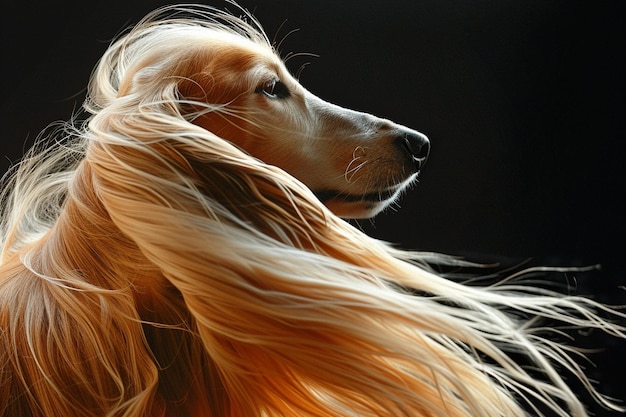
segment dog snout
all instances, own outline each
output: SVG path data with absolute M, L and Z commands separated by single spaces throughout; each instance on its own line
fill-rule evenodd
M 423 167 L 430 153 L 430 142 L 426 136 L 416 131 L 404 131 L 397 134 L 396 139 L 396 143 L 403 151 L 409 155 L 412 160 L 415 167 L 418 171 Z

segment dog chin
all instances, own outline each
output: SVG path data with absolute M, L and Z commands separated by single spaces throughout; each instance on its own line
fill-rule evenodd
M 375 203 L 373 202 L 368 202 L 350 203 L 338 201 L 333 201 L 324 203 L 333 213 L 342 218 L 347 219 L 365 219 L 374 217 L 384 210 L 387 206 L 393 202 L 393 200 Z

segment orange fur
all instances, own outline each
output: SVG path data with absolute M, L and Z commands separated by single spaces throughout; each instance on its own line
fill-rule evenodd
M 621 314 L 585 298 L 562 295 L 518 284 L 515 280 L 488 287 L 465 286 L 434 274 L 425 262 L 455 263 L 452 258 L 398 251 L 359 232 L 337 216 L 371 217 L 392 202 L 416 177 L 428 150 L 425 136 L 392 122 L 328 104 L 304 89 L 287 71 L 255 21 L 247 22 L 208 7 L 185 8 L 171 7 L 153 13 L 110 47 L 94 73 L 85 107 L 92 115 L 84 126 L 69 126 L 56 146 L 33 150 L 9 180 L 3 193 L 2 250 L 0 269 L 0 413 L 3 417 L 312 416 L 428 417 L 525 416 L 524 402 L 549 408 L 558 416 L 586 416 L 585 409 L 562 378 L 559 366 L 580 378 L 603 405 L 619 409 L 595 391 L 566 348 L 538 335 L 535 318 L 555 319 L 568 325 L 599 328 L 622 338 L 624 329 L 601 318 L 599 313 Z M 540 378 L 519 365 L 507 352 L 518 353 L 539 372 Z

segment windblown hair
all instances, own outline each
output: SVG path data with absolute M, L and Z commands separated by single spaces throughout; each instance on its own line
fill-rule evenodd
M 92 76 L 85 107 L 91 114 L 86 122 L 69 124 L 56 133 L 47 147 L 36 146 L 7 181 L 2 196 L 2 250 L 0 270 L 0 415 L 4 417 L 200 416 L 223 417 L 277 416 L 482 417 L 541 415 L 542 410 L 563 417 L 586 417 L 585 407 L 564 381 L 563 372 L 577 376 L 599 402 L 610 408 L 619 409 L 597 392 L 572 356 L 573 349 L 549 340 L 539 318 L 554 320 L 565 326 L 599 329 L 623 338 L 625 329 L 601 317 L 621 314 L 589 299 L 559 294 L 511 280 L 490 286 L 465 285 L 432 272 L 428 261 L 454 262 L 427 253 L 404 252 L 369 237 L 332 213 L 307 186 L 280 168 L 257 159 L 214 132 L 195 123 L 201 116 L 234 116 L 246 123 L 246 115 L 218 101 L 209 100 L 217 91 L 185 95 L 197 81 L 178 74 L 190 74 L 207 40 L 227 36 L 269 51 L 273 47 L 251 15 L 241 19 L 209 7 L 169 8 L 153 13 L 109 47 Z

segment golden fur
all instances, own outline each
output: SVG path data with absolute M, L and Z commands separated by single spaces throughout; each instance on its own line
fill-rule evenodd
M 540 408 L 564 417 L 588 415 L 562 376 L 564 369 L 581 379 L 590 392 L 607 407 L 618 408 L 595 391 L 571 355 L 572 349 L 543 337 L 540 317 L 583 328 L 598 328 L 624 338 L 624 329 L 600 317 L 618 313 L 586 298 L 562 295 L 523 285 L 516 278 L 486 287 L 464 285 L 434 274 L 425 263 L 431 261 L 455 263 L 454 259 L 396 250 L 363 234 L 338 217 L 370 217 L 392 202 L 415 177 L 427 153 L 427 138 L 403 126 L 326 103 L 304 90 L 286 70 L 252 16 L 244 21 L 209 7 L 167 8 L 151 14 L 109 48 L 93 74 L 85 107 L 92 115 L 83 125 L 65 127 L 52 147 L 34 149 L 8 181 L 3 193 L 2 250 L 0 270 L 0 415 L 4 417 L 151 417 L 160 416 L 249 417 L 254 416 L 487 417 L 538 415 Z

